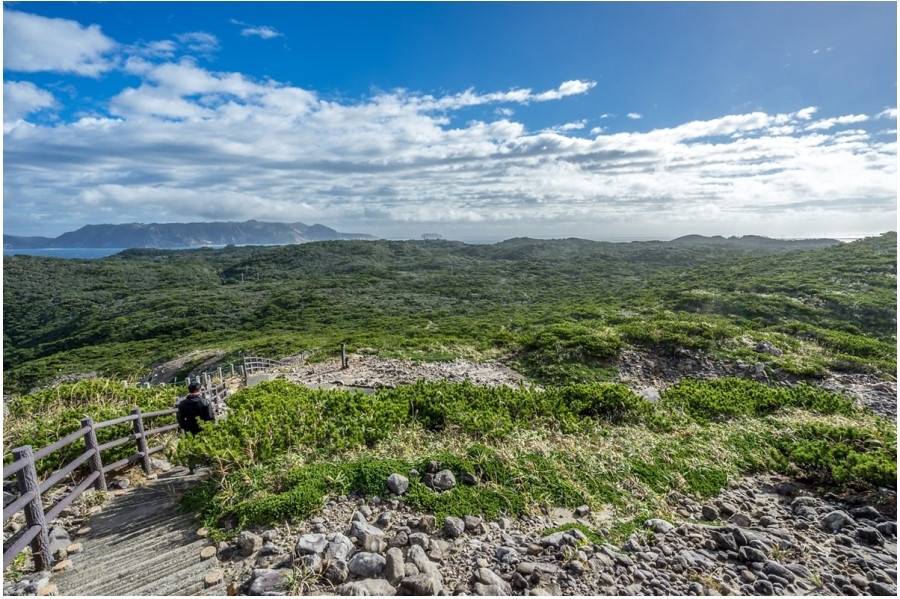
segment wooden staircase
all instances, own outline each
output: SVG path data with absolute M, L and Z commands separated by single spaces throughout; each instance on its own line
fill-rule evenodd
M 102 511 L 90 518 L 86 524 L 91 529 L 88 533 L 73 540 L 82 544 L 82 551 L 69 557 L 72 562 L 71 568 L 52 576 L 51 581 L 56 584 L 61 595 L 88 595 L 111 596 L 134 595 L 227 595 L 225 583 L 220 581 L 210 587 L 204 583 L 205 574 L 220 567 L 216 558 L 201 559 L 201 550 L 212 542 L 196 535 L 198 526 L 193 515 L 178 512 L 178 500 L 186 490 L 201 481 L 202 473 L 190 474 L 183 468 L 174 468 L 144 486 L 135 488 L 111 500 Z

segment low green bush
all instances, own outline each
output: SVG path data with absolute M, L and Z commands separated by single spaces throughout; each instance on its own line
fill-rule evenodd
M 856 410 L 852 400 L 838 394 L 805 384 L 799 384 L 793 387 L 769 385 L 746 379 L 728 377 L 710 380 L 686 379 L 662 392 L 662 406 L 682 411 L 697 420 L 706 421 L 719 420 L 745 416 L 760 416 L 787 408 L 798 408 L 822 414 L 853 414 Z
M 882 427 L 869 427 L 853 425 L 834 425 L 823 423 L 809 423 L 779 438 L 778 446 L 789 461 L 801 469 L 805 475 L 816 483 L 838 488 L 848 486 L 896 487 L 896 432 Z

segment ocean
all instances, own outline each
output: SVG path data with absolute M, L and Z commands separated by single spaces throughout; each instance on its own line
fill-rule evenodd
M 23 249 L 10 249 L 4 248 L 3 253 L 4 256 L 25 255 L 49 257 L 75 259 L 96 259 L 106 257 L 123 251 L 126 248 L 45 248 Z

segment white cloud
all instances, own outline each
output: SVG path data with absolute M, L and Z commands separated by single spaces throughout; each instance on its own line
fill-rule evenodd
M 897 108 L 886 108 L 886 109 L 877 114 L 875 118 L 882 119 L 890 119 L 897 120 Z
M 615 115 L 608 113 L 604 113 L 599 116 L 600 119 L 605 119 L 613 117 Z
M 241 35 L 247 37 L 259 37 L 266 40 L 284 36 L 282 35 L 284 34 L 274 27 L 266 25 L 254 25 L 235 19 L 231 19 L 230 22 L 236 25 L 242 26 Z
M 25 81 L 5 81 L 3 87 L 3 118 L 4 122 L 14 122 L 36 112 L 57 107 L 57 102 L 52 93 L 38 87 L 33 83 Z
M 533 96 L 533 100 L 539 102 L 555 100 L 570 96 L 583 94 L 596 86 L 596 81 L 574 80 L 564 81 L 556 90 L 549 90 Z
M 515 111 L 513 109 L 506 107 L 497 107 L 494 112 L 498 115 L 505 117 L 509 117 L 513 116 Z
M 507 91 L 465 92 L 436 96 L 398 89 L 348 103 L 326 99 L 311 90 L 234 73 L 209 71 L 188 60 L 157 65 L 135 57 L 129 64 L 142 82 L 119 92 L 109 103 L 114 119 L 94 116 L 55 125 L 13 122 L 5 135 L 5 193 L 18 201 L 6 207 L 10 231 L 35 233 L 72 228 L 73 223 L 215 219 L 309 220 L 384 234 L 399 234 L 432 223 L 507 236 L 529 232 L 588 234 L 665 222 L 671 231 L 725 223 L 717 232 L 728 232 L 733 223 L 757 223 L 774 227 L 799 227 L 781 234 L 799 234 L 814 223 L 885 223 L 896 211 L 896 140 L 858 130 L 806 129 L 814 112 L 809 107 L 782 114 L 759 112 L 726 115 L 642 132 L 607 133 L 595 127 L 589 137 L 570 134 L 578 128 L 532 131 L 506 113 L 491 121 L 458 122 L 450 113 L 475 105 L 537 102 L 548 94 L 518 87 Z M 560 86 L 551 90 L 561 99 L 589 86 Z M 848 122 L 847 115 L 821 119 Z
M 71 73 L 94 77 L 114 67 L 108 54 L 117 46 L 113 40 L 105 36 L 98 25 L 83 26 L 72 20 L 51 18 L 10 10 L 4 10 L 4 69 L 23 72 L 40 72 L 45 71 Z
M 199 31 L 177 34 L 175 37 L 180 43 L 186 46 L 189 50 L 202 54 L 210 54 L 217 51 L 220 46 L 218 38 L 211 33 Z
M 795 113 L 796 117 L 802 120 L 809 120 L 818 110 L 818 108 L 814 106 L 810 106 L 799 110 Z
M 642 118 L 642 114 L 634 112 L 630 112 L 626 114 L 627 118 L 633 120 L 637 120 Z
M 255 36 L 264 39 L 269 39 L 281 37 L 283 34 L 273 27 L 262 25 L 264 26 L 255 26 L 242 29 L 241 34 L 242 36 L 249 37 Z
M 571 131 L 584 129 L 586 125 L 586 119 L 581 119 L 583 120 L 573 122 L 569 122 L 559 126 L 560 127 L 555 128 L 560 131 Z
M 827 130 L 832 128 L 837 125 L 843 125 L 864 122 L 870 119 L 866 114 L 857 114 L 855 115 L 846 115 L 818 120 L 806 126 L 806 130 Z
M 593 135 L 597 135 L 603 132 L 605 128 L 597 126 L 599 127 L 594 127 L 590 130 L 590 134 Z

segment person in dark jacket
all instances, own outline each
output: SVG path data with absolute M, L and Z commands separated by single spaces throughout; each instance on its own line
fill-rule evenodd
M 179 426 L 181 430 L 189 433 L 195 434 L 200 431 L 199 419 L 210 421 L 214 420 L 214 416 L 212 407 L 201 391 L 200 383 L 194 382 L 188 386 L 188 395 L 179 402 L 177 406 L 177 418 Z

